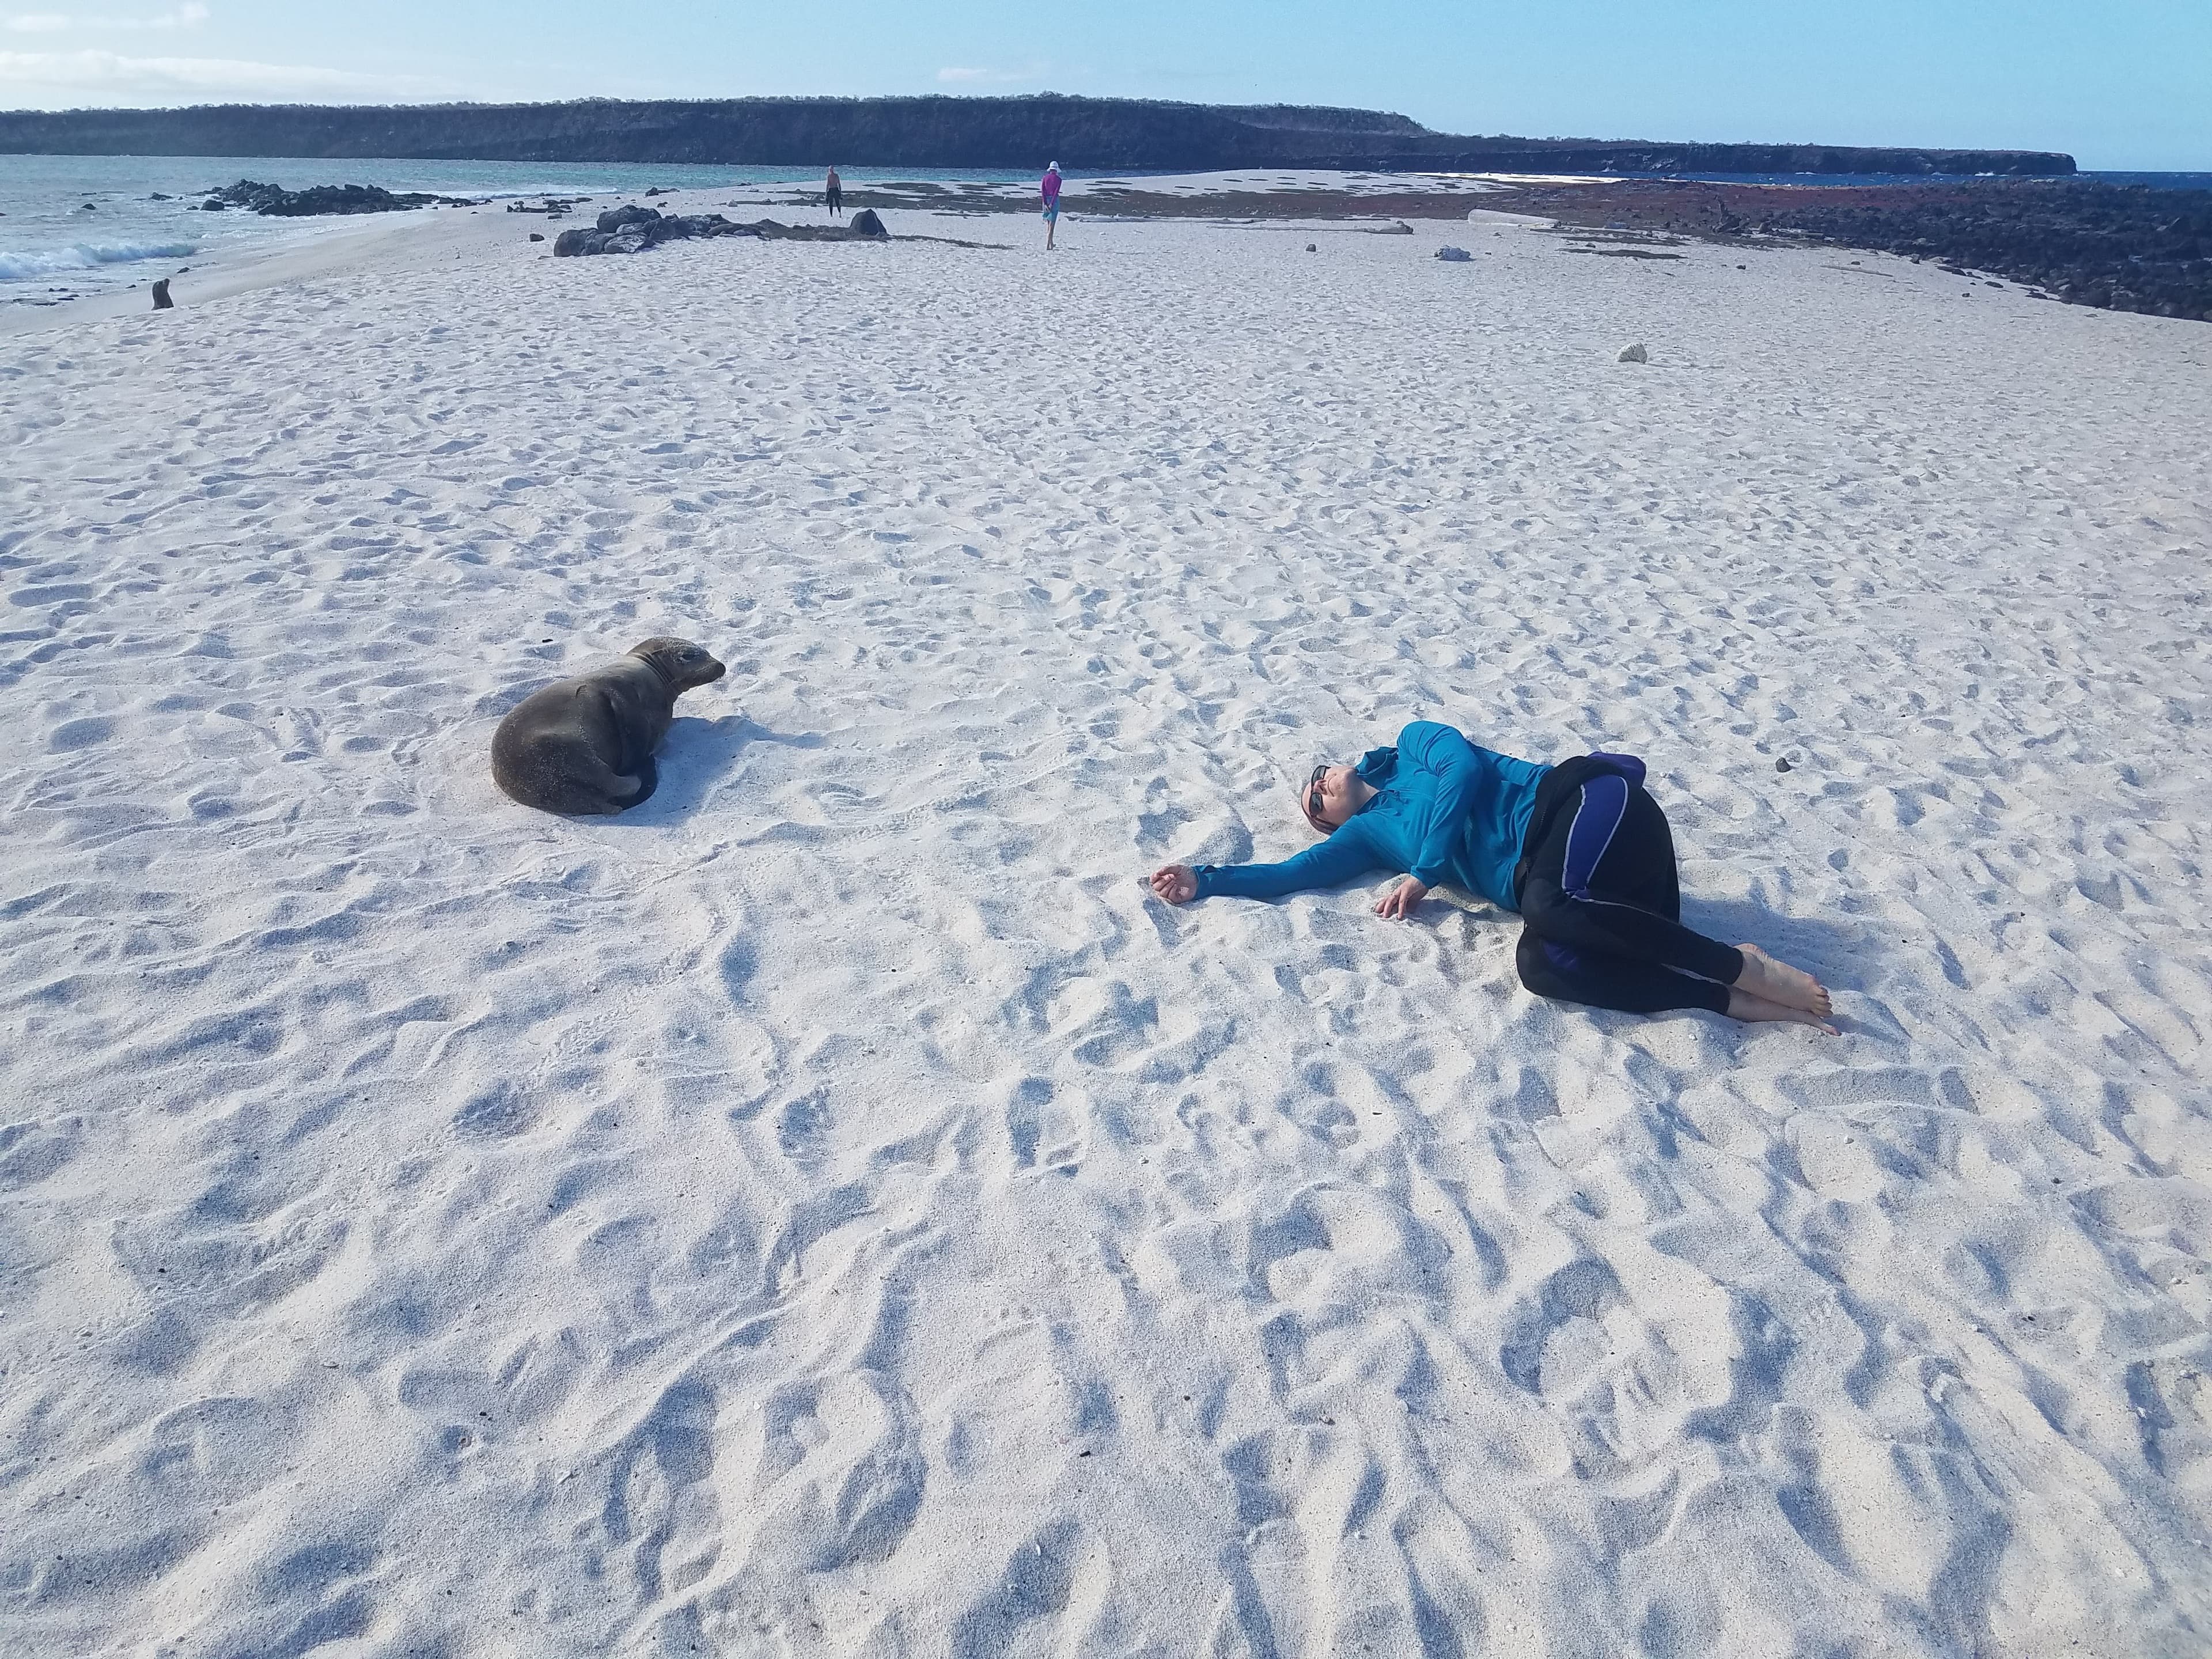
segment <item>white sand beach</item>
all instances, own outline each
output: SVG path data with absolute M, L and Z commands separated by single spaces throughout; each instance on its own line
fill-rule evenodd
M 1035 218 L 890 215 L 891 229 L 1011 245 L 711 243 L 555 262 L 525 216 L 453 212 L 318 244 L 313 262 L 179 282 L 175 312 L 44 313 L 0 338 L 0 1652 L 141 1659 L 399 1656 L 2179 1656 L 2212 1653 L 2212 975 L 2204 871 L 2212 852 L 2212 327 L 2066 307 L 1880 255 L 1685 245 L 1675 259 L 1613 258 L 1503 215 L 1378 235 L 1356 223 L 1103 222 L 1072 207 L 1051 256 Z M 1371 914 L 1382 885 L 1167 909 L 1142 881 L 1163 860 L 1279 859 L 1308 844 L 1288 785 L 1420 717 L 1540 760 L 1605 747 L 1643 755 L 1681 851 L 1688 922 L 1798 959 L 1834 988 L 1844 1035 L 1579 1010 L 1519 988 L 1511 916 L 1438 896 L 1409 924 Z M 526 691 L 664 632 L 705 643 L 731 672 L 682 701 L 648 804 L 584 823 L 526 811 L 489 782 L 491 730 Z

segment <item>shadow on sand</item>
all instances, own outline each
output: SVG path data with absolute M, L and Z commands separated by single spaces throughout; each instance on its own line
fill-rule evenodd
M 1727 944 L 1755 943 L 1778 959 L 1813 973 L 1832 990 L 1858 988 L 1861 978 L 1855 963 L 1866 947 L 1864 926 L 1827 919 L 1780 915 L 1752 901 L 1685 896 L 1682 920 L 1686 927 Z
M 820 748 L 825 740 L 815 733 L 781 733 L 757 725 L 739 714 L 708 719 L 679 716 L 673 720 L 655 757 L 659 781 L 654 793 L 646 801 L 605 821 L 611 824 L 659 825 L 698 811 L 711 799 L 746 747 L 767 742 L 801 749 Z

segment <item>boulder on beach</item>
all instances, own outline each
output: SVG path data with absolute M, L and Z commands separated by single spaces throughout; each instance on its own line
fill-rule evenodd
M 634 224 L 649 225 L 662 222 L 665 216 L 657 210 L 629 204 L 622 207 L 604 211 L 596 217 L 596 228 L 599 232 L 611 234 Z
M 1619 362 L 1648 363 L 1649 360 L 1648 351 L 1643 343 L 1639 343 L 1630 345 L 1620 351 L 1617 359 Z

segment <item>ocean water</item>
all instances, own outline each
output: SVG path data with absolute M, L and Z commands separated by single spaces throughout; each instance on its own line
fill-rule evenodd
M 214 253 L 307 240 L 356 223 L 349 219 L 275 220 L 238 210 L 210 215 L 197 208 L 207 190 L 246 178 L 292 188 L 351 183 L 476 198 L 508 199 L 544 194 L 635 197 L 648 188 L 819 187 L 820 173 L 813 169 L 732 166 L 264 158 L 0 155 L 0 304 L 46 305 L 114 289 L 140 286 Z M 848 185 L 909 180 L 1026 183 L 1034 175 L 970 169 L 843 168 Z M 1724 182 L 1844 185 L 1923 182 L 1911 175 L 1698 174 L 1667 175 Z M 2212 190 L 2212 173 L 2100 173 L 2081 176 L 2171 189 Z
M 819 189 L 821 173 L 813 169 L 687 165 L 211 157 L 54 156 L 0 155 L 0 305 L 50 305 L 92 294 L 143 285 L 216 253 L 299 242 L 359 224 L 349 218 L 276 219 L 235 210 L 208 214 L 197 206 L 209 189 L 248 179 L 291 188 L 351 183 L 473 198 L 511 199 L 546 194 L 636 197 L 648 188 L 727 188 L 750 185 Z M 1012 182 L 1014 175 L 970 170 L 842 168 L 847 185 L 899 180 Z

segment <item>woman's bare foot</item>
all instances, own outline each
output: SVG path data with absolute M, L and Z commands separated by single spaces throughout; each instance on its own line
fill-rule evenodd
M 1735 988 L 1729 988 L 1728 1015 L 1744 1023 L 1795 1023 L 1806 1024 L 1831 1036 L 1839 1035 L 1836 1027 L 1810 1011 L 1789 1006 Z
M 1744 965 L 1733 988 L 1754 998 L 1815 1015 L 1824 1021 L 1832 1012 L 1831 995 L 1814 975 L 1778 960 L 1753 944 L 1739 945 Z

